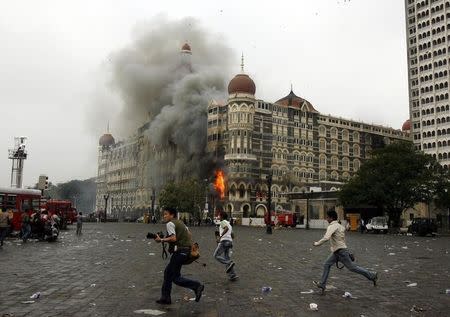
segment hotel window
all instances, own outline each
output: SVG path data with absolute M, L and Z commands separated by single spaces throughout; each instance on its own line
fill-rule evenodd
M 344 155 L 348 155 L 349 153 L 349 147 L 348 143 L 344 142 L 343 144 L 342 142 L 342 154 Z
M 330 129 L 330 134 L 332 138 L 337 138 L 338 133 L 336 127 L 335 129 L 334 127 Z
M 326 128 L 323 126 L 319 126 L 319 135 L 322 136 L 326 136 Z
M 354 172 L 357 172 L 360 168 L 360 161 L 357 159 L 356 158 L 353 162 L 353 168 Z
M 359 133 L 355 131 L 353 134 L 353 142 L 359 142 L 359 137 L 360 139 Z
M 319 175 L 319 179 L 322 180 L 326 180 L 326 175 L 327 175 L 325 170 L 320 170 Z
M 337 153 L 338 151 L 338 145 L 337 141 L 332 141 L 331 144 L 331 152 L 333 153 Z
M 324 151 L 326 151 L 326 141 L 324 139 L 320 139 L 319 142 L 319 150 Z
M 342 160 L 342 169 L 348 171 L 349 169 L 349 159 L 344 157 Z
M 326 155 L 322 154 L 321 154 L 319 158 L 319 165 L 322 167 L 326 167 L 326 163 L 327 159 Z
M 359 145 L 355 144 L 353 147 L 353 156 L 360 156 L 360 149 Z
M 337 169 L 338 165 L 338 161 L 337 157 L 332 157 L 331 160 L 331 168 Z
M 342 130 L 342 139 L 345 140 L 349 140 L 349 134 L 348 130 L 344 130 L 346 129 Z

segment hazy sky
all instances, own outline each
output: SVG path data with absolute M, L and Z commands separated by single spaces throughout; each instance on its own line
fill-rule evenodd
M 29 156 L 25 164 L 24 186 L 35 183 L 39 174 L 47 174 L 53 183 L 96 176 L 98 138 L 105 131 L 108 118 L 97 121 L 94 129 L 88 116 L 95 111 L 95 97 L 99 91 L 104 91 L 102 71 L 111 54 L 129 45 L 136 25 L 162 13 L 172 20 L 188 17 L 199 19 L 201 25 L 222 39 L 234 52 L 236 63 L 235 72 L 239 72 L 241 51 L 245 56 L 245 69 L 257 85 L 256 97 L 272 102 L 288 94 L 291 82 L 296 94 L 310 101 L 319 112 L 399 128 L 409 115 L 408 106 L 407 68 L 404 10 L 404 0 L 364 0 L 222 1 L 80 1 L 16 1 L 0 1 L 0 105 L 2 122 L 0 138 L 0 186 L 9 186 L 11 163 L 7 157 L 7 149 L 13 146 L 13 136 L 27 135 Z M 116 134 L 120 129 L 112 125 L 111 130 L 116 139 L 125 137 Z M 181 44 L 187 39 L 176 39 Z

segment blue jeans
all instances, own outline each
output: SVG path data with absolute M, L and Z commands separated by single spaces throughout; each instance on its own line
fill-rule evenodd
M 329 274 L 331 266 L 335 265 L 336 261 L 338 260 L 349 270 L 356 273 L 360 274 L 364 276 L 369 280 L 373 280 L 375 276 L 375 273 L 371 273 L 366 269 L 358 266 L 351 261 L 348 250 L 346 249 L 339 249 L 330 255 L 327 259 L 324 264 L 324 270 L 322 275 L 321 284 L 325 288 Z
M 29 223 L 26 223 L 22 224 L 22 238 L 25 243 L 30 236 L 31 234 L 31 225 Z
M 179 251 L 173 253 L 168 264 L 165 269 L 164 274 L 164 279 L 161 291 L 161 299 L 167 300 L 171 300 L 171 296 L 172 282 L 179 286 L 190 289 L 194 291 L 201 285 L 198 281 L 188 279 L 181 276 L 181 270 L 182 266 L 188 258 L 188 253 Z
M 230 251 L 232 247 L 232 241 L 226 240 L 222 240 L 218 245 L 214 253 L 214 258 L 218 261 L 223 264 L 228 265 L 232 262 L 230 258 Z M 235 275 L 234 268 L 233 268 L 227 273 L 230 277 Z

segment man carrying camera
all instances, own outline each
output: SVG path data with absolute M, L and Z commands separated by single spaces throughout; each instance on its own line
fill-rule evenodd
M 181 271 L 182 265 L 186 263 L 190 255 L 192 245 L 191 234 L 189 230 L 183 222 L 177 219 L 177 213 L 175 209 L 167 206 L 164 210 L 163 217 L 167 230 L 167 237 L 160 237 L 157 233 L 154 238 L 156 242 L 166 242 L 170 244 L 169 251 L 173 250 L 170 260 L 164 271 L 164 279 L 161 291 L 161 298 L 155 302 L 159 304 L 171 305 L 171 296 L 172 282 L 182 287 L 192 289 L 195 293 L 195 301 L 198 302 L 202 295 L 204 289 L 204 285 L 197 281 L 188 279 L 181 276 Z
M 313 281 L 314 284 L 323 291 L 326 289 L 326 284 L 331 267 L 339 261 L 348 269 L 353 272 L 363 275 L 372 282 L 376 287 L 378 276 L 376 272 L 370 272 L 366 269 L 358 266 L 352 260 L 349 252 L 345 243 L 345 229 L 337 220 L 337 214 L 335 210 L 331 210 L 327 212 L 327 220 L 329 225 L 325 234 L 321 240 L 314 242 L 314 246 L 319 246 L 330 239 L 331 249 L 332 253 L 325 262 L 321 282 Z

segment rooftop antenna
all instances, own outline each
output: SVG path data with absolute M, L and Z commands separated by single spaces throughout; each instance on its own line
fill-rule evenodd
M 241 59 L 241 70 L 243 74 L 244 71 L 244 55 L 242 52 Z

